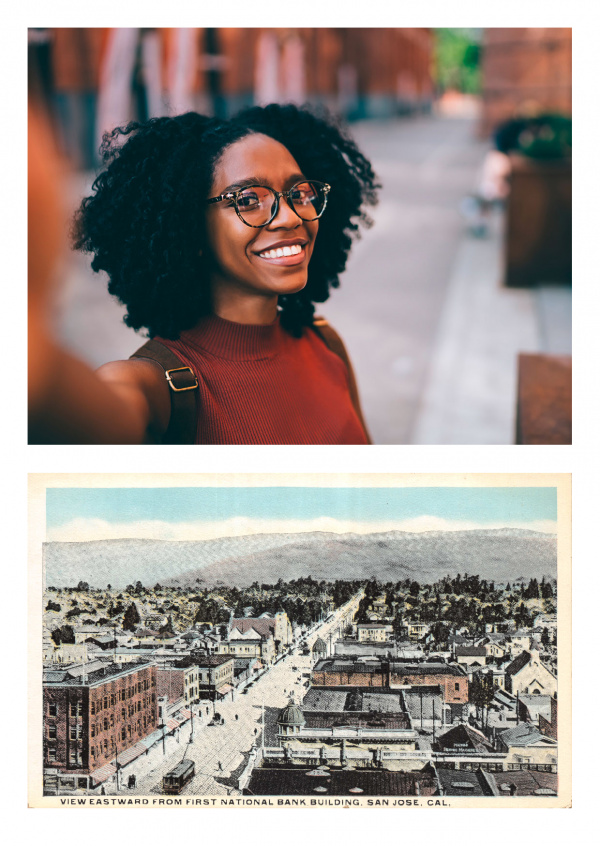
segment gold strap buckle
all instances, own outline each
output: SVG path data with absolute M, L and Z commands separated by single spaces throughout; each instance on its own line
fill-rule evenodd
M 165 371 L 165 375 L 171 389 L 176 392 L 179 392 L 197 389 L 198 387 L 198 382 L 195 375 L 193 371 L 190 366 L 175 368 Z M 176 387 L 173 381 L 172 382 L 171 374 L 176 372 L 180 372 L 182 371 L 188 371 L 194 378 L 195 384 L 190 386 L 182 387 Z

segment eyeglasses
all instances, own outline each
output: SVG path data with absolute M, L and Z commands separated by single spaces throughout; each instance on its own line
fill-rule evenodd
M 329 184 L 316 181 L 302 181 L 293 185 L 288 191 L 278 192 L 268 186 L 253 185 L 222 194 L 207 200 L 208 203 L 216 203 L 225 200 L 231 200 L 238 216 L 243 223 L 252 228 L 261 228 L 269 224 L 278 215 L 280 198 L 284 198 L 290 207 L 300 219 L 307 221 L 314 221 L 321 217 L 327 205 L 328 194 L 331 189 Z

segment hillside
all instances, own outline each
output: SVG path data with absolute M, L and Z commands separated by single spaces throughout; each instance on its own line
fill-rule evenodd
M 556 575 L 556 536 L 523 530 L 499 529 L 467 531 L 410 533 L 396 531 L 366 535 L 323 533 L 255 535 L 243 537 L 181 542 L 131 539 L 74 543 L 52 542 L 43 545 L 47 585 L 60 586 L 76 585 L 81 578 L 96 587 L 122 587 L 139 579 L 147 586 L 155 583 L 183 585 L 201 579 L 208 585 L 221 583 L 247 585 L 255 581 L 270 583 L 310 575 L 317 579 L 366 579 L 374 575 L 381 581 L 397 581 L 408 577 L 429 583 L 448 573 L 470 573 L 498 581 Z

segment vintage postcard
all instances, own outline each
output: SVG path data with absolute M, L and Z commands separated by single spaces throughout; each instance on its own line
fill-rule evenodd
M 29 805 L 35 807 L 251 808 L 256 807 L 402 807 L 408 809 L 467 807 L 568 807 L 571 801 L 570 684 L 571 667 L 570 478 L 567 474 L 419 475 L 322 473 L 265 475 L 123 474 L 30 475 L 29 712 Z

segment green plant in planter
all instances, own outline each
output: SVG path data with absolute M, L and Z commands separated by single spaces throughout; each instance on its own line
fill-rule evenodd
M 563 159 L 571 157 L 572 149 L 572 119 L 556 114 L 545 114 L 528 120 L 526 127 L 519 133 L 517 150 L 524 155 L 534 159 Z

